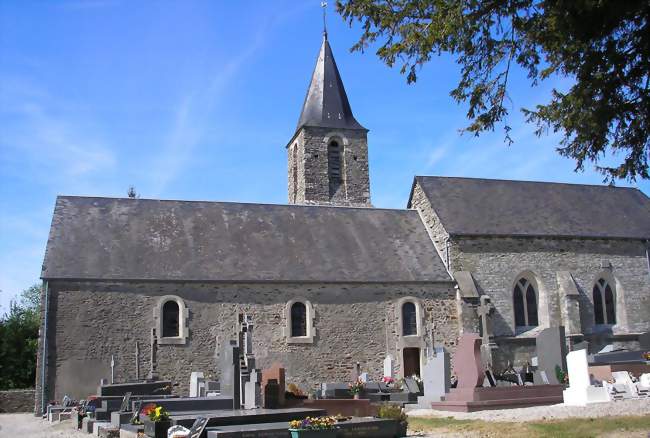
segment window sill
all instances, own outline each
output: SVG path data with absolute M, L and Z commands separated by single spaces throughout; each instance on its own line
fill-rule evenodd
M 310 344 L 314 343 L 313 336 L 305 336 L 303 337 L 288 337 L 286 341 L 288 345 L 289 344 Z
M 186 337 L 178 336 L 180 337 L 162 337 L 157 340 L 158 345 L 182 345 L 186 344 Z

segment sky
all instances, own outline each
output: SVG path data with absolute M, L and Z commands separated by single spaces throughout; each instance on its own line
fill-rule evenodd
M 38 282 L 56 195 L 125 196 L 131 184 L 142 198 L 287 203 L 287 167 L 285 146 L 293 135 L 322 39 L 322 18 L 319 0 L 225 1 L 174 0 L 141 1 L 117 0 L 0 0 L 0 314 L 22 290 Z M 466 125 L 466 105 L 454 103 L 449 94 L 458 81 L 459 68 L 449 56 L 436 57 L 420 71 L 417 83 L 409 86 L 398 68 L 389 68 L 378 59 L 371 47 L 364 53 L 348 52 L 360 34 L 359 26 L 350 27 L 335 12 L 331 0 L 327 17 L 329 38 L 356 119 L 370 131 L 368 136 L 372 201 L 375 207 L 405 208 L 414 175 L 438 175 L 601 184 L 603 177 L 588 164 L 584 172 L 574 173 L 574 162 L 557 155 L 558 135 L 535 137 L 533 126 L 525 124 L 519 109 L 548 101 L 552 87 L 567 88 L 570 79 L 554 77 L 533 88 L 520 70 L 511 73 L 510 107 L 513 145 L 505 145 L 502 127 L 476 138 L 458 131 Z M 632 185 L 650 194 L 650 181 L 641 181 Z

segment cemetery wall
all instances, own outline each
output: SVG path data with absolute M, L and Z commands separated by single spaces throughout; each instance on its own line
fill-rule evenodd
M 0 391 L 0 413 L 13 413 L 34 412 L 34 405 L 35 389 L 20 389 L 18 390 L 10 390 Z
M 246 312 L 254 322 L 253 343 L 258 368 L 265 368 L 278 361 L 286 367 L 287 383 L 297 383 L 305 392 L 322 381 L 349 381 L 351 372 L 356 362 L 375 379 L 381 378 L 384 358 L 388 352 L 397 358 L 398 330 L 394 306 L 401 297 L 415 297 L 421 302 L 426 320 L 435 324 L 435 339 L 453 352 L 458 333 L 455 293 L 452 283 L 422 284 L 270 284 L 119 282 L 49 282 L 50 298 L 50 326 L 48 331 L 50 354 L 48 371 L 49 397 L 59 399 L 66 393 L 79 398 L 95 391 L 100 378 L 110 378 L 110 355 L 115 357 L 115 381 L 135 380 L 135 341 L 140 343 L 140 378 L 145 377 L 149 371 L 150 333 L 154 323 L 153 312 L 161 295 L 176 295 L 182 298 L 189 311 L 189 336 L 186 345 L 158 345 L 158 370 L 161 378 L 170 379 L 180 385 L 175 391 L 180 394 L 188 394 L 190 371 L 203 371 L 207 377 L 218 377 L 214 359 L 215 345 L 224 346 L 235 332 L 238 313 Z M 316 332 L 313 344 L 288 344 L 284 335 L 286 302 L 296 299 L 310 300 L 315 313 L 314 325 Z

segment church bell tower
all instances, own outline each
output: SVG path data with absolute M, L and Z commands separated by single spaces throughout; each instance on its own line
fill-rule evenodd
M 325 32 L 323 40 L 295 133 L 291 140 L 287 145 L 288 159 L 288 195 L 290 204 L 306 204 L 371 207 L 370 198 L 368 160 L 367 131 L 354 117 Z

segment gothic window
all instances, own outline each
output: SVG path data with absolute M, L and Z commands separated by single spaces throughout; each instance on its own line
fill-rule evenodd
M 415 304 L 409 301 L 402 304 L 402 336 L 408 336 L 417 335 L 417 313 Z
M 183 300 L 179 296 L 168 295 L 160 298 L 157 305 L 154 309 L 154 319 L 157 338 L 159 344 L 185 344 L 189 333 L 187 325 L 188 311 Z
M 167 301 L 163 306 L 163 322 L 162 337 L 179 337 L 179 307 L 177 301 Z
M 328 145 L 328 170 L 329 186 L 330 196 L 332 196 L 336 193 L 340 186 L 342 181 L 341 147 L 337 141 L 333 140 Z
M 527 278 L 520 278 L 516 284 L 513 293 L 513 302 L 515 321 L 515 327 L 532 327 L 538 325 L 537 298 L 537 293 L 533 285 Z
M 291 307 L 291 337 L 303 337 L 307 335 L 307 320 L 306 307 L 304 303 L 300 302 L 295 302 Z
M 605 279 L 601 278 L 596 283 L 593 288 L 594 316 L 595 324 L 616 324 L 615 303 L 614 293 L 611 286 Z

